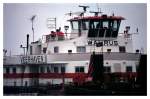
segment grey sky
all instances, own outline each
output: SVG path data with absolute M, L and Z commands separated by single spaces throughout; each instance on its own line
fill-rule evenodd
M 48 34 L 49 30 L 46 26 L 46 19 L 50 17 L 56 17 L 57 19 L 57 27 L 62 27 L 63 29 L 64 24 L 69 24 L 65 22 L 67 18 L 64 14 L 70 12 L 70 10 L 74 12 L 79 11 L 82 9 L 78 7 L 79 4 L 52 4 L 22 4 L 24 3 L 13 4 L 9 3 L 11 4 L 4 4 L 4 9 L 3 13 L 4 19 L 3 25 L 4 23 L 4 48 L 8 50 L 8 55 L 10 50 L 13 55 L 23 53 L 23 50 L 19 48 L 22 43 L 25 47 L 26 41 L 26 33 L 30 34 L 30 43 L 32 40 L 32 35 L 31 24 L 30 20 L 31 16 L 36 14 L 37 16 L 35 20 L 35 40 L 37 40 L 43 36 L 41 35 Z M 105 13 L 110 15 L 113 11 L 116 15 L 122 16 L 126 18 L 126 20 L 122 21 L 120 29 L 120 32 L 123 32 L 125 26 L 129 25 L 132 27 L 131 28 L 130 32 L 135 33 L 136 31 L 137 26 L 139 30 L 139 35 L 133 35 L 134 49 L 143 47 L 146 53 L 147 49 L 147 9 L 146 4 L 133 4 L 135 3 L 129 4 L 113 4 L 109 3 L 111 4 L 99 4 L 99 6 L 102 10 Z M 90 11 L 97 10 L 97 6 L 93 3 L 94 4 L 86 4 L 84 5 L 88 5 L 91 7 L 87 10 Z

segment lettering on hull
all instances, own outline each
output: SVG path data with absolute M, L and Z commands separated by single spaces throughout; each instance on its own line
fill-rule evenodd
M 21 63 L 24 64 L 35 64 L 46 63 L 46 57 L 43 55 L 31 55 L 27 56 L 21 56 Z
M 115 41 L 109 40 L 102 40 L 104 41 L 96 40 L 88 40 L 87 42 L 89 46 L 92 46 L 97 44 L 101 44 L 103 46 L 118 46 L 118 41 L 114 40 Z

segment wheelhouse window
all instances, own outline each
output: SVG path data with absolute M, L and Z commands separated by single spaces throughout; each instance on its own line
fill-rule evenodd
M 108 28 L 109 26 L 109 21 L 103 21 L 102 26 L 103 24 L 103 28 Z
M 113 20 L 112 23 L 113 21 L 112 29 L 110 30 L 114 31 L 112 33 L 112 37 L 117 37 L 120 25 L 121 21 L 122 20 Z
M 89 26 L 89 30 L 88 37 L 117 37 L 118 36 L 118 32 L 120 25 L 121 20 L 114 20 L 110 19 L 107 19 L 103 20 L 90 20 Z
M 78 21 L 72 21 L 71 24 L 73 30 L 78 30 L 79 29 L 79 25 Z
M 98 20 L 90 20 L 89 29 L 88 37 L 99 37 L 99 29 L 101 26 L 100 25 L 100 21 Z
M 75 73 L 84 73 L 84 66 L 77 66 L 79 67 L 75 67 Z
M 88 30 L 89 28 L 89 21 L 82 21 L 82 29 L 84 30 Z
M 90 21 L 90 29 L 96 29 L 100 28 L 100 21 L 95 21 L 97 20 L 93 21 Z
M 117 20 L 115 20 L 113 25 L 113 29 L 117 29 L 118 28 L 118 24 Z

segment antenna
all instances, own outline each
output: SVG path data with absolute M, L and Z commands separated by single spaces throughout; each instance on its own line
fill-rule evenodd
M 54 18 L 47 18 L 47 28 L 51 30 L 51 29 L 55 29 L 56 32 L 56 17 Z
M 136 34 L 137 36 L 139 34 L 138 29 L 139 28 L 136 28 L 136 32 L 134 33 L 129 33 L 130 29 L 130 26 L 126 26 L 124 32 L 125 33 L 118 33 L 120 34 L 124 34 L 124 38 L 130 38 L 130 36 L 132 40 L 132 36 Z
M 84 12 L 84 14 L 87 10 L 86 9 L 90 7 L 88 6 L 83 6 L 79 5 L 79 7 L 82 7 Z
M 66 15 L 72 16 L 73 14 L 71 11 L 70 12 L 65 14 Z
M 3 53 L 5 57 L 6 56 L 7 50 L 5 49 L 3 49 Z
M 82 16 L 80 17 L 84 16 L 84 13 L 88 10 L 86 9 L 90 7 L 88 6 L 82 6 L 80 5 L 78 6 L 83 8 L 83 12 L 79 14 L 81 15 L 78 16 Z
M 33 15 L 30 20 L 31 20 L 32 26 L 33 38 L 33 43 L 34 41 L 34 30 L 33 23 L 35 19 L 36 15 Z
M 99 8 L 99 4 L 97 2 L 97 6 L 98 12 L 102 10 Z
M 98 16 L 98 14 L 102 14 L 104 12 L 101 11 L 101 7 L 100 9 L 98 3 L 97 5 L 97 11 L 90 11 L 90 13 L 94 13 L 95 16 Z
M 136 30 L 137 34 L 138 32 L 138 27 Z

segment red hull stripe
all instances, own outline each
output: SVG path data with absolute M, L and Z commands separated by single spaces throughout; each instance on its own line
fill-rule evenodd
M 89 76 L 85 73 L 63 73 L 65 74 L 57 73 L 23 73 L 25 74 L 21 73 L 18 73 L 14 74 L 3 74 L 3 77 L 6 78 L 63 78 L 61 77 L 68 78 L 73 78 L 81 76 L 79 77 L 83 76 L 81 77 L 87 77 Z M 111 73 L 111 75 L 119 76 L 124 77 L 136 77 L 137 75 L 137 73 Z

